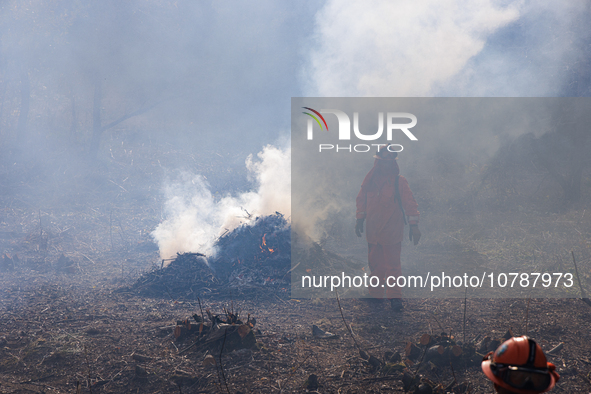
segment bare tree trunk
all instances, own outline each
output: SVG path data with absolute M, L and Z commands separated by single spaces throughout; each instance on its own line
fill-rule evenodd
M 581 189 L 583 168 L 583 164 L 579 164 L 574 168 L 572 168 L 570 176 L 568 190 L 565 190 L 565 194 L 566 198 L 569 202 L 578 202 L 581 197 Z
M 0 99 L 0 130 L 1 130 L 3 122 L 3 110 L 5 98 L 5 94 L 7 89 L 8 82 L 7 80 L 3 80 L 2 85 L 2 91 Z M 0 131 L 0 135 L 2 134 Z
M 91 141 L 90 146 L 89 158 L 93 159 L 97 159 L 98 152 L 100 145 L 101 136 L 102 132 L 101 121 L 101 113 L 102 91 L 102 80 L 99 73 L 95 78 L 94 84 L 95 90 L 94 89 L 93 110 L 93 124 Z
M 73 91 L 70 91 L 71 107 L 71 112 L 72 118 L 70 130 L 70 134 L 72 141 L 75 141 L 76 137 L 77 119 L 76 104 L 74 95 Z
M 158 101 L 148 105 L 142 105 L 138 110 L 128 113 L 109 123 L 102 126 L 101 117 L 102 89 L 102 80 L 98 74 L 95 80 L 95 86 L 93 106 L 93 127 L 89 155 L 89 159 L 97 159 L 102 133 L 107 130 L 130 118 L 137 116 L 149 111 L 161 103 L 163 101 Z
M 27 68 L 23 67 L 21 70 L 20 82 L 21 100 L 20 112 L 17 127 L 18 140 L 22 142 L 26 142 L 27 122 L 30 106 L 30 81 Z

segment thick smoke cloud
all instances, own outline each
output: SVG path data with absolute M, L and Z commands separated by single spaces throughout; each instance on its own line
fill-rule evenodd
M 453 0 L 389 1 L 376 0 L 364 3 L 330 0 L 316 15 L 316 33 L 312 51 L 301 76 L 307 96 L 383 96 L 542 96 L 589 95 L 589 42 L 591 34 L 587 23 L 591 10 L 588 2 L 580 1 L 565 2 L 551 1 L 496 1 L 490 0 L 468 1 Z
M 441 84 L 433 90 L 433 95 L 476 96 L 587 96 L 591 95 L 590 84 L 591 68 L 589 46 L 591 42 L 591 32 L 588 28 L 588 21 L 591 14 L 591 5 L 585 1 L 575 1 L 563 2 L 548 0 L 544 1 L 525 1 L 515 2 L 520 17 L 505 27 L 494 32 L 487 38 L 487 42 L 482 51 L 468 61 L 466 65 L 457 75 Z
M 165 187 L 166 200 L 165 207 L 166 218 L 154 231 L 152 235 L 159 247 L 161 258 L 165 259 L 182 252 L 201 252 L 210 255 L 215 253 L 214 241 L 225 232 L 232 230 L 241 224 L 248 223 L 258 216 L 268 215 L 277 211 L 288 217 L 291 215 L 291 175 L 290 171 L 291 151 L 289 146 L 283 149 L 268 145 L 257 156 L 257 160 L 250 156 L 246 159 L 246 167 L 255 186 L 253 190 L 242 193 L 236 196 L 228 195 L 218 199 L 211 192 L 209 186 L 202 176 L 186 173 L 180 174 L 178 178 Z
M 467 1 L 448 0 L 444 1 L 433 0 L 406 2 L 374 1 L 359 3 L 334 0 L 329 2 L 317 15 L 318 46 L 312 54 L 309 68 L 310 82 L 308 90 L 312 95 L 327 96 L 431 96 L 434 85 L 443 83 L 463 69 L 469 59 L 478 54 L 485 47 L 486 38 L 498 29 L 516 20 L 520 14 L 515 6 L 499 7 L 489 0 Z

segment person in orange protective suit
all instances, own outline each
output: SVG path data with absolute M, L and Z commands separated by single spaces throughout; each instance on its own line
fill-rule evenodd
M 369 293 L 373 299 L 390 299 L 392 309 L 400 312 L 403 308 L 401 299 L 402 293 L 399 287 L 386 285 L 386 279 L 390 285 L 394 283 L 391 277 L 398 278 L 401 274 L 401 244 L 407 215 L 410 227 L 409 238 L 417 245 L 421 236 L 418 226 L 419 216 L 418 206 L 406 179 L 399 175 L 399 169 L 396 159 L 397 153 L 389 151 L 388 145 L 378 147 L 373 168 L 366 175 L 356 199 L 356 221 L 355 232 L 359 238 L 363 232 L 364 222 L 366 222 L 366 237 L 368 244 L 368 259 L 371 276 L 379 277 L 379 282 L 370 280 Z

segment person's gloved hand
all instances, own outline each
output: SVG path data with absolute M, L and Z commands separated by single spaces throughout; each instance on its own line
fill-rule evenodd
M 414 246 L 418 244 L 421 237 L 421 232 L 420 232 L 417 224 L 412 224 L 410 225 L 409 236 L 409 240 L 414 242 Z
M 355 232 L 358 237 L 360 237 L 364 230 L 363 231 L 364 221 L 366 219 L 357 219 L 356 221 Z

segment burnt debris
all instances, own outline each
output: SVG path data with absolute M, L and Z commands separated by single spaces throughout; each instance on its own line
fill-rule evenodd
M 282 214 L 277 212 L 272 215 L 257 218 L 253 224 L 241 226 L 219 238 L 215 245 L 217 253 L 214 257 L 207 260 L 219 279 L 226 282 L 233 287 L 250 287 L 264 285 L 282 284 L 286 285 L 290 284 L 285 277 L 291 266 L 291 244 L 290 233 L 291 227 Z
M 130 289 L 146 296 L 169 297 L 173 299 L 230 295 L 233 289 L 235 295 L 263 288 L 271 288 L 278 293 L 288 293 L 290 285 L 291 252 L 290 225 L 281 213 L 276 212 L 275 214 L 258 218 L 252 223 L 243 225 L 221 236 L 215 243 L 216 254 L 210 257 L 200 253 L 181 253 L 167 266 L 152 271 L 143 275 Z

